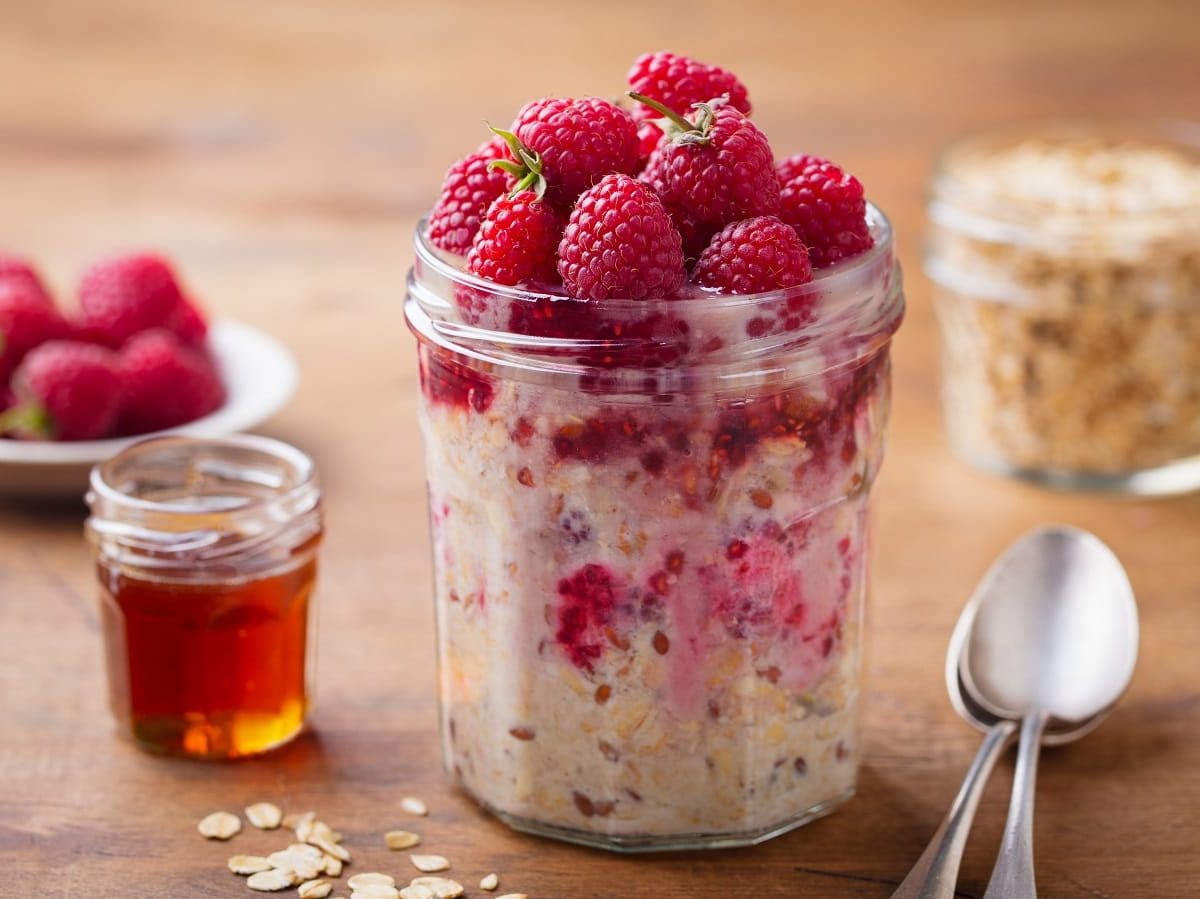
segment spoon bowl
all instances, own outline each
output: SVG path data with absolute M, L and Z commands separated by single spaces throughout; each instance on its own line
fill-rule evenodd
M 1137 655 L 1138 621 L 1133 591 L 1122 565 L 1110 549 L 1095 536 L 1074 528 L 1056 526 L 1039 529 L 1012 546 L 987 573 L 965 611 L 955 634 L 960 650 L 956 676 L 977 706 L 999 718 L 1019 719 L 1038 711 L 1048 715 L 1049 735 L 1060 735 L 1085 722 L 1095 727 L 1124 691 L 1131 679 Z

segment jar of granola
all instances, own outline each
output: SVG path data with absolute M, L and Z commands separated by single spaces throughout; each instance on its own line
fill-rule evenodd
M 943 340 L 945 416 L 952 443 L 964 458 L 980 467 L 1062 486 L 1166 494 L 1200 487 L 1200 126 L 1111 122 L 1106 124 L 1060 123 L 967 137 L 946 149 L 933 174 L 926 270 L 934 284 Z
M 433 536 L 443 760 L 473 798 L 516 828 L 594 846 L 629 851 L 750 844 L 784 832 L 834 808 L 854 791 L 859 751 L 857 734 L 863 606 L 867 581 L 869 493 L 880 465 L 889 400 L 889 345 L 905 305 L 889 224 L 873 207 L 868 214 L 876 246 L 800 287 L 768 294 L 590 302 L 500 286 L 471 276 L 418 232 L 405 313 L 418 342 L 422 398 L 420 408 Z

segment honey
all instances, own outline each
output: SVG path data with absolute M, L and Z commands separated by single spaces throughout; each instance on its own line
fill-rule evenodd
M 140 746 L 154 752 L 202 758 L 225 759 L 257 754 L 283 744 L 302 729 L 311 700 L 313 596 L 321 531 L 318 493 L 311 461 L 293 448 L 260 438 L 241 437 L 219 442 L 166 437 L 136 445 L 93 472 L 88 533 L 97 548 L 97 569 L 111 708 L 121 728 Z

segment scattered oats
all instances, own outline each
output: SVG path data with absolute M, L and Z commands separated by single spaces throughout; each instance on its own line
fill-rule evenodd
M 436 894 L 426 886 L 410 885 L 400 890 L 399 894 L 401 899 L 436 899 Z
M 351 899 L 400 899 L 400 892 L 393 886 L 389 886 L 381 884 L 371 884 L 359 888 L 353 891 Z
M 412 848 L 420 843 L 420 838 L 418 834 L 404 830 L 389 831 L 385 835 L 385 842 L 390 850 L 397 851 Z
M 314 833 L 316 821 L 311 817 L 306 816 L 299 821 L 294 828 L 297 839 L 303 842 L 308 842 Z
M 499 878 L 497 874 L 493 873 L 490 873 L 482 878 L 479 885 L 481 889 L 489 892 L 497 889 L 499 885 Z
M 288 846 L 286 851 L 302 858 L 308 859 L 315 863 L 319 863 L 324 857 L 322 851 L 316 846 L 301 842 L 302 843 L 293 843 Z
M 347 884 L 352 889 L 360 889 L 366 886 L 379 885 L 395 887 L 395 879 L 391 876 L 386 874 L 375 872 L 367 872 L 355 875 L 348 879 Z
M 289 829 L 295 830 L 300 827 L 303 822 L 310 822 L 315 819 L 316 814 L 313 810 L 301 813 L 290 813 L 284 816 L 281 822 L 283 826 Z
M 351 856 L 350 852 L 338 843 L 331 840 L 320 837 L 313 837 L 311 846 L 319 850 L 325 854 L 332 856 L 345 863 L 351 862 Z
M 197 829 L 205 837 L 209 839 L 228 840 L 241 831 L 241 821 L 236 815 L 222 811 L 210 813 L 199 823 Z
M 333 887 L 328 881 L 321 879 L 305 881 L 298 888 L 298 894 L 301 899 L 325 899 L 331 894 Z
M 502 896 L 498 897 L 498 899 L 529 899 L 528 895 L 523 893 L 514 893 L 510 894 L 506 894 Z
M 310 842 L 314 839 L 318 838 L 328 840 L 332 842 L 339 843 L 343 840 L 343 835 L 339 832 L 332 829 L 324 821 L 313 821 L 307 836 L 302 838 L 305 842 Z
M 282 850 L 271 853 L 267 858 L 268 862 L 274 867 L 289 870 L 293 870 L 294 856 L 287 850 Z
M 456 899 L 464 894 L 464 887 L 456 881 L 446 878 L 434 876 L 416 877 L 410 882 L 410 887 L 427 890 L 430 894 L 430 899 Z
M 327 854 L 324 857 L 324 872 L 330 876 L 336 878 L 341 876 L 343 869 L 343 862 L 339 859 Z
M 256 873 L 250 876 L 247 881 L 247 886 L 251 889 L 257 891 L 277 891 L 289 888 L 297 882 L 294 872 L 277 868 Z
M 447 870 L 451 866 L 446 858 L 439 855 L 412 854 L 410 857 L 412 864 L 420 871 L 424 873 L 433 873 Z
M 236 874 L 244 876 L 264 871 L 270 870 L 273 866 L 271 861 L 265 857 L 249 855 L 235 855 L 228 860 L 228 866 L 230 871 Z
M 429 814 L 427 805 L 420 799 L 415 797 L 403 797 L 400 804 L 402 810 L 412 815 L 419 816 L 425 816 Z
M 268 802 L 261 802 L 249 806 L 244 809 L 245 816 L 254 827 L 265 830 L 272 830 L 278 828 L 282 821 L 282 813 L 278 806 Z

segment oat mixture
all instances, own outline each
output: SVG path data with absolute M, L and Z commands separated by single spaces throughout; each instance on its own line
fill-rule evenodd
M 1118 476 L 1154 468 L 1200 454 L 1200 159 L 1166 147 L 1082 140 L 1028 141 L 1004 149 L 951 154 L 935 184 L 927 272 L 934 281 L 943 335 L 944 395 L 948 430 L 957 449 L 968 459 L 990 468 Z

